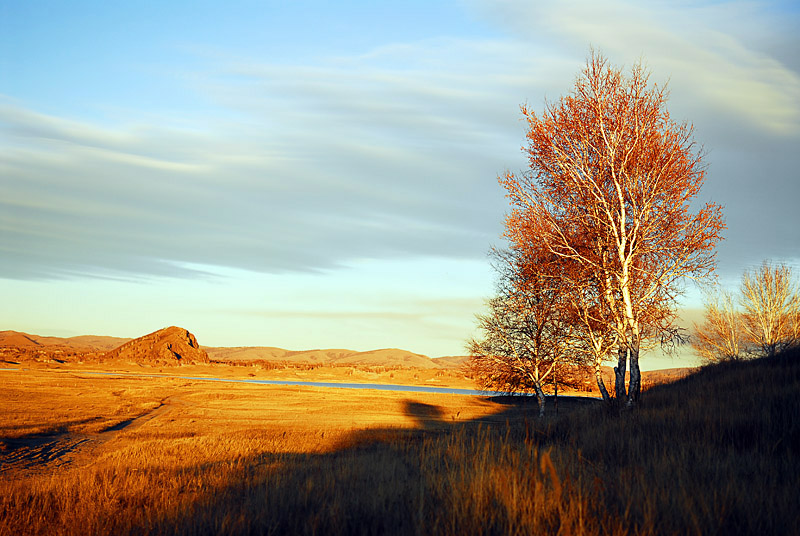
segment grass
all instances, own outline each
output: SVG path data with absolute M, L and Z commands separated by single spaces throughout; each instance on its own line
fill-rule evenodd
M 592 403 L 571 409 L 564 399 L 560 415 L 534 421 L 535 408 L 459 396 L 213 384 L 162 379 L 92 378 L 43 371 L 17 376 L 19 384 L 0 393 L 0 402 L 6 408 L 26 392 L 32 418 L 0 416 L 1 435 L 53 428 L 55 419 L 66 419 L 60 434 L 88 434 L 81 421 L 115 422 L 166 398 L 166 410 L 138 425 L 124 428 L 92 452 L 61 467 L 0 472 L 0 534 L 783 534 L 800 534 L 800 425 L 800 356 L 795 352 L 774 359 L 709 367 L 669 385 L 656 386 L 645 393 L 639 408 L 623 412 Z M 49 421 L 43 406 L 60 408 Z

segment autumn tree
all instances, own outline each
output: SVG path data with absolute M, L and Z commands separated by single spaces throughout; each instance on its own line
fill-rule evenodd
M 497 296 L 490 300 L 488 313 L 477 316 L 480 336 L 469 341 L 468 350 L 470 355 L 469 368 L 483 389 L 507 392 L 535 393 L 539 407 L 539 415 L 543 416 L 545 412 L 545 402 L 544 385 L 552 381 L 566 360 L 570 331 L 570 327 L 562 314 L 564 293 L 557 285 L 558 280 L 550 277 L 544 269 L 535 274 L 527 273 L 525 267 L 531 265 L 522 261 L 519 251 L 495 251 L 495 267 L 499 274 Z M 536 264 L 542 268 L 546 263 Z
M 547 280 L 550 288 L 557 289 L 560 294 L 558 314 L 561 322 L 568 326 L 570 363 L 573 369 L 577 368 L 583 375 L 588 368 L 593 368 L 596 382 L 603 399 L 608 401 L 610 397 L 601 373 L 602 364 L 617 343 L 617 334 L 608 327 L 613 320 L 604 298 L 604 286 L 596 274 L 584 265 L 562 257 L 555 256 L 536 242 L 529 242 L 516 246 L 521 251 L 520 258 L 526 261 L 520 265 L 517 280 L 523 283 L 532 280 Z M 540 261 L 549 257 L 549 262 Z
M 773 265 L 765 262 L 757 270 L 745 271 L 742 277 L 740 303 L 742 307 L 742 322 L 748 341 L 762 355 L 771 356 L 800 343 L 800 291 L 794 279 L 791 268 L 783 264 Z
M 705 305 L 703 323 L 693 325 L 694 335 L 691 342 L 694 349 L 706 362 L 713 362 L 738 360 L 745 356 L 746 342 L 742 316 L 736 305 L 735 299 L 730 292 L 722 290 L 715 293 L 709 293 Z
M 541 115 L 524 105 L 521 110 L 527 122 L 528 171 L 519 175 L 508 173 L 499 179 L 512 205 L 504 235 L 514 248 L 544 250 L 580 269 L 565 271 L 564 277 L 585 278 L 589 273 L 598 290 L 580 307 L 604 311 L 600 316 L 617 339 L 616 396 L 631 405 L 637 400 L 642 386 L 638 363 L 640 349 L 671 330 L 675 316 L 675 301 L 685 277 L 701 278 L 712 274 L 715 267 L 714 248 L 724 227 L 720 206 L 708 203 L 694 213 L 692 209 L 706 177 L 700 151 L 693 139 L 691 125 L 673 122 L 666 108 L 667 94 L 665 86 L 650 85 L 648 72 L 637 63 L 627 77 L 600 55 L 593 52 L 570 94 L 553 103 L 547 103 Z M 626 363 L 630 363 L 630 384 L 625 386 Z M 570 286 L 581 286 L 578 278 Z
M 593 368 L 596 383 L 603 399 L 609 401 L 610 397 L 602 375 L 602 365 L 619 341 L 619 337 L 616 331 L 610 327 L 615 320 L 605 301 L 604 286 L 591 272 L 580 276 L 581 264 L 562 260 L 563 269 L 558 276 L 563 280 L 562 288 L 569 289 L 565 298 L 566 306 L 562 312 L 568 316 L 572 334 L 571 342 L 573 352 L 582 356 L 582 360 Z

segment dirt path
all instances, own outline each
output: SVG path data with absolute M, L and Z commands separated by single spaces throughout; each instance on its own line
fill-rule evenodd
M 181 405 L 185 404 L 182 400 L 172 397 L 161 401 L 159 406 L 134 418 L 123 421 L 107 428 L 101 432 L 94 434 L 85 434 L 68 432 L 52 434 L 37 434 L 4 440 L 0 441 L 0 477 L 5 478 L 23 477 L 49 473 L 54 469 L 73 464 L 82 465 L 90 463 L 96 451 L 104 444 L 115 437 L 121 432 L 134 430 L 148 422 L 173 410 L 176 404 Z

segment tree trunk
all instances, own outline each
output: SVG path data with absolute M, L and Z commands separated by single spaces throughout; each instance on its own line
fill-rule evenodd
M 625 382 L 626 376 L 626 364 L 628 351 L 627 346 L 621 346 L 618 350 L 618 363 L 616 367 L 614 367 L 615 377 L 615 395 L 617 402 L 621 403 L 626 400 L 627 394 Z
M 634 341 L 630 350 L 630 380 L 628 392 L 628 399 L 627 404 L 629 407 L 635 405 L 638 401 L 641 389 L 641 375 L 638 362 L 639 358 L 639 345 L 638 341 Z
M 539 408 L 539 416 L 540 418 L 544 417 L 545 413 L 545 396 L 541 387 L 538 383 L 535 385 L 535 389 Z
M 598 387 L 601 393 L 602 397 L 604 401 L 609 402 L 610 400 L 610 396 L 607 390 L 602 377 L 601 368 L 601 361 L 599 358 L 595 360 L 595 376 Z
M 557 370 L 554 370 L 554 406 L 555 414 L 558 415 L 558 379 Z

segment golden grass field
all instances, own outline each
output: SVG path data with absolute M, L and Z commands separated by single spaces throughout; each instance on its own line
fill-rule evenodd
M 27 454 L 16 453 L 20 461 L 3 464 L 2 473 L 7 480 L 48 472 L 49 464 L 73 468 L 96 463 L 112 453 L 125 450 L 143 438 L 192 438 L 203 443 L 184 462 L 204 462 L 212 444 L 227 443 L 234 437 L 245 438 L 253 434 L 281 436 L 281 452 L 317 452 L 332 448 L 343 436 L 372 428 L 407 429 L 435 426 L 440 420 L 451 423 L 487 417 L 503 408 L 481 397 L 350 389 L 335 389 L 300 386 L 281 386 L 122 375 L 99 375 L 69 367 L 0 371 L 3 387 L 0 400 L 5 409 L 0 420 L 0 438 L 19 442 Z M 66 449 L 63 456 L 35 456 L 37 447 L 25 445 L 23 440 L 39 444 L 43 437 L 49 441 L 78 443 L 78 447 Z M 190 375 L 209 371 L 187 370 L 166 372 Z M 414 411 L 428 406 L 436 411 Z M 246 448 L 238 454 L 252 454 L 251 449 Z M 237 377 L 231 372 L 219 376 Z
M 640 408 L 622 412 L 592 400 L 564 398 L 539 421 L 535 404 L 515 404 L 470 396 L 213 382 L 162 377 L 102 376 L 76 365 L 25 363 L 0 374 L 0 534 L 736 534 L 797 534 L 800 526 L 800 426 L 800 362 L 796 354 L 785 359 L 711 367 L 687 378 L 645 391 Z M 251 377 L 274 372 L 237 367 L 159 369 L 131 366 L 130 371 L 165 374 Z M 379 372 L 342 370 L 349 380 Z
M 5 499 L 0 518 L 0 533 L 109 533 L 133 527 L 138 514 L 176 516 L 185 505 L 207 499 L 216 489 L 236 481 L 257 460 L 258 471 L 279 471 L 283 457 L 316 455 L 338 451 L 367 440 L 367 436 L 384 437 L 480 419 L 490 419 L 504 408 L 481 397 L 417 393 L 288 386 L 270 386 L 155 377 L 109 376 L 92 374 L 75 366 L 26 364 L 25 370 L 0 370 L 0 403 L 4 409 L 0 422 L 0 488 Z M 208 367 L 183 367 L 166 373 L 186 375 L 210 375 Z M 242 377 L 241 368 L 213 367 L 214 377 Z M 372 372 L 344 373 L 347 380 L 376 380 Z M 401 371 L 395 376 L 401 381 L 412 380 L 429 371 Z M 336 373 L 313 379 L 336 380 Z M 302 369 L 291 376 L 304 378 Z

